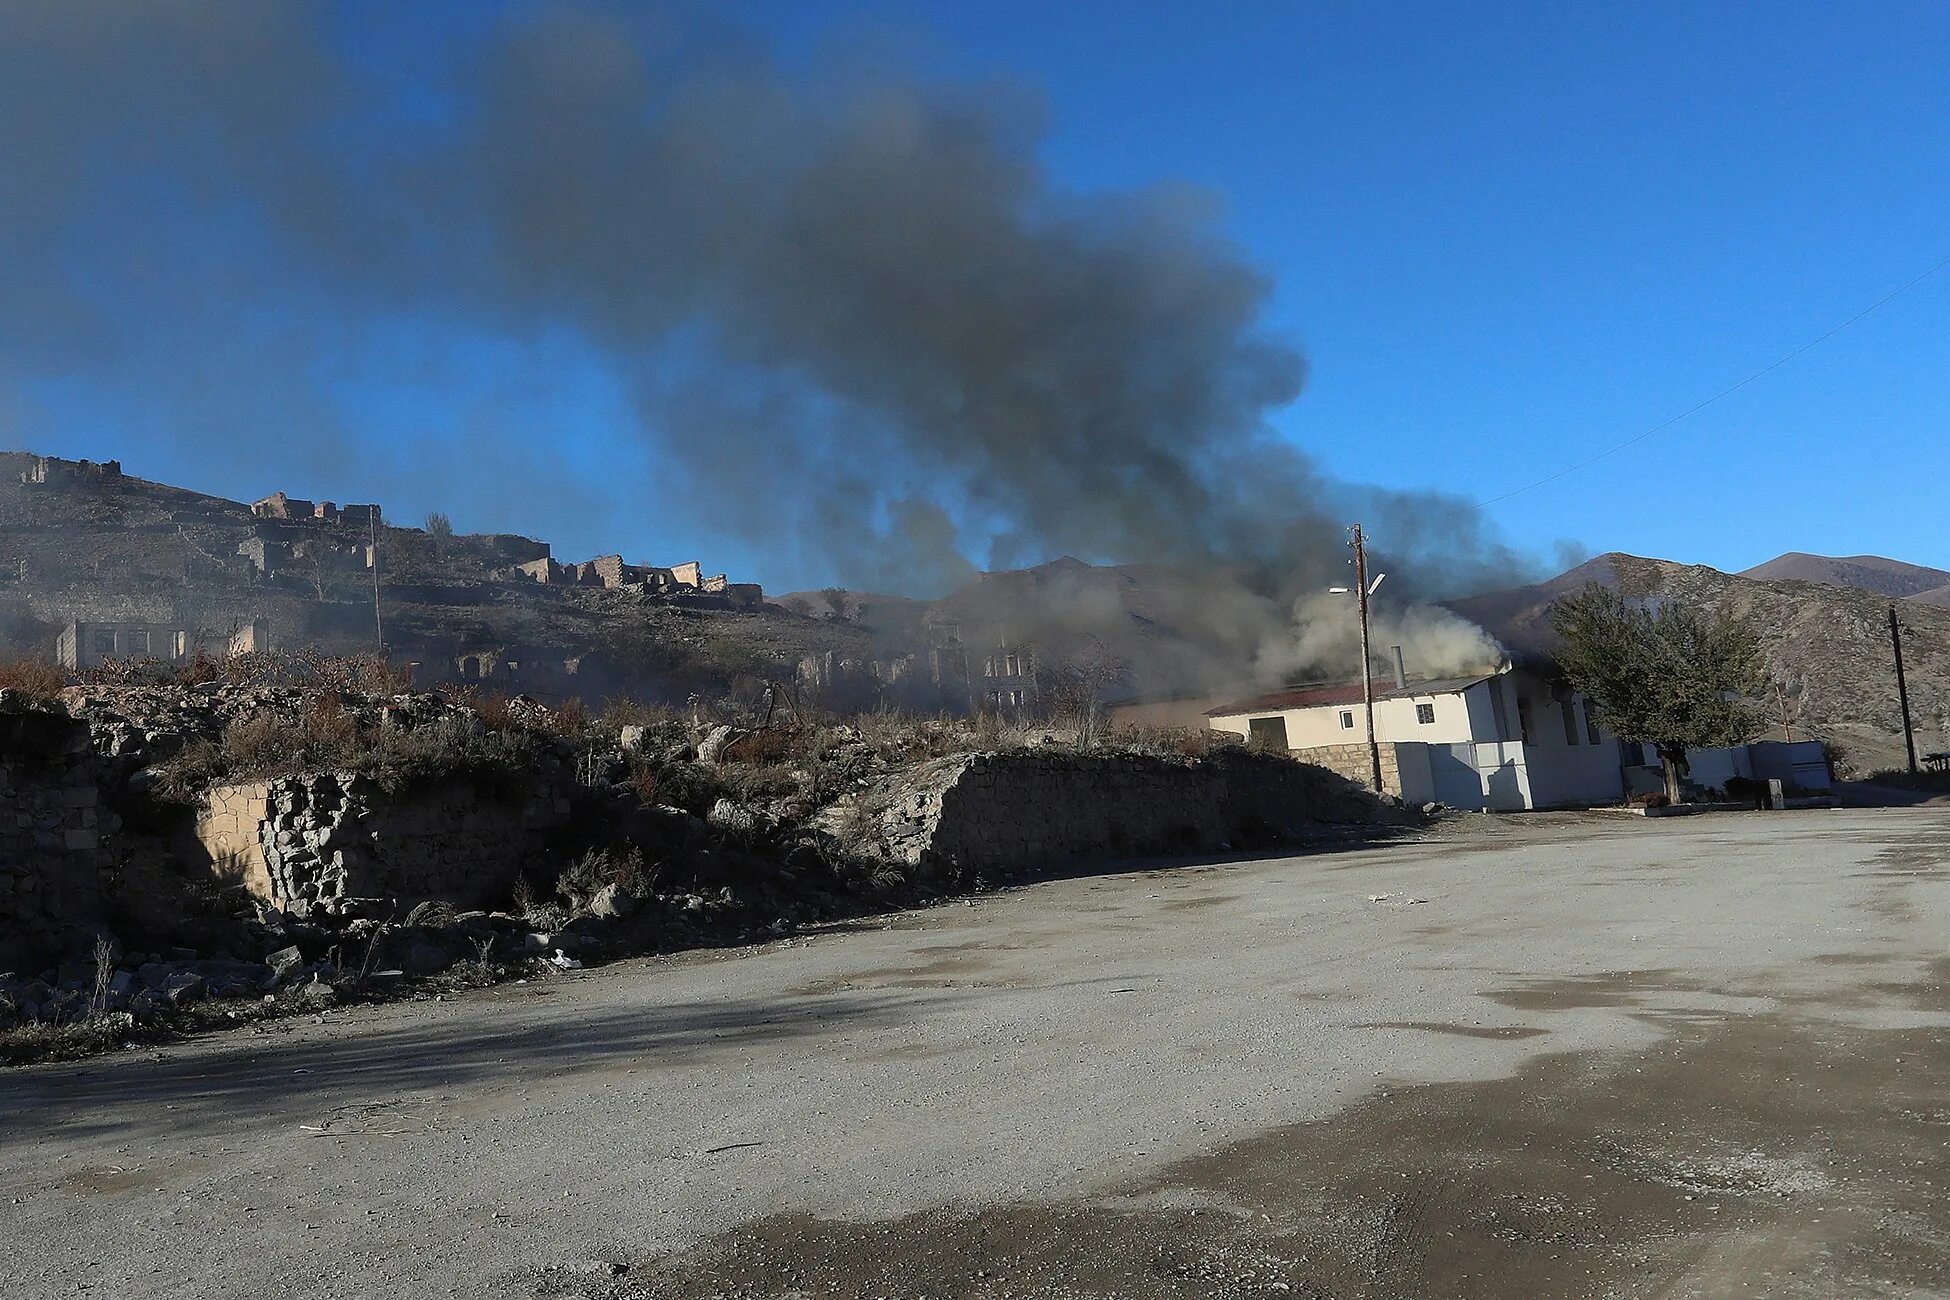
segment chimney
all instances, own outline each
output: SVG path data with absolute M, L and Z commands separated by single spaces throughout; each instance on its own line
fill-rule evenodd
M 1395 682 L 1397 689 L 1406 689 L 1408 684 L 1403 649 L 1400 645 L 1391 647 L 1393 653 L 1395 668 Z

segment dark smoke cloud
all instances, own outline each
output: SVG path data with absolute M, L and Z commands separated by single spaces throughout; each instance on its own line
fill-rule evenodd
M 1055 187 L 1036 162 L 1040 107 L 1017 87 L 929 85 L 895 73 L 785 75 L 746 41 L 581 7 L 519 12 L 476 40 L 425 53 L 420 71 L 440 90 L 438 111 L 417 111 L 396 83 L 342 54 L 325 10 L 233 0 L 191 5 L 0 1 L 0 412 L 27 375 L 99 383 L 215 448 L 252 445 L 275 427 L 298 462 L 340 466 L 359 442 L 320 362 L 382 322 L 424 318 L 499 337 L 565 330 L 596 348 L 635 402 L 654 460 L 684 478 L 709 523 L 856 584 L 931 593 L 987 568 L 1074 554 L 1095 561 L 1159 561 L 1222 572 L 1276 612 L 1343 569 L 1340 521 L 1359 508 L 1403 571 L 1396 590 L 1478 586 L 1522 567 L 1470 508 L 1453 500 L 1336 485 L 1268 429 L 1267 415 L 1301 392 L 1304 358 L 1263 326 L 1269 284 L 1221 237 L 1211 201 L 1180 189 L 1081 197 Z M 556 492 L 587 510 L 587 495 L 532 437 L 486 434 L 532 511 Z

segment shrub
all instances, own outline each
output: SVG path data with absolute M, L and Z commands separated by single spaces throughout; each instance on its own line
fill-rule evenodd
M 800 728 L 770 727 L 748 733 L 735 739 L 724 748 L 722 761 L 758 767 L 771 765 L 796 759 L 810 759 L 817 743 L 816 734 Z
M 302 762 L 304 751 L 302 732 L 275 714 L 260 713 L 232 722 L 224 731 L 218 751 L 220 762 L 226 772 L 239 775 L 267 775 L 290 764 Z
M 586 909 L 597 894 L 612 884 L 628 894 L 645 894 L 655 882 L 656 873 L 645 869 L 640 851 L 633 846 L 626 850 L 592 849 L 563 871 L 557 881 L 556 890 L 574 912 Z
M 747 764 L 726 770 L 724 774 L 725 783 L 732 797 L 739 802 L 752 803 L 798 793 L 802 787 L 801 770 L 790 763 L 770 763 L 766 764 Z
M 579 697 L 569 697 L 539 724 L 558 735 L 575 737 L 585 734 L 591 725 L 591 712 Z
M 45 701 L 57 698 L 60 692 L 70 684 L 69 676 L 64 669 L 48 660 L 24 657 L 0 662 L 0 688 L 17 691 L 31 699 Z
M 520 789 L 549 751 L 546 740 L 533 730 L 515 725 L 493 731 L 473 715 L 459 714 L 412 727 L 361 719 L 338 692 L 321 690 L 304 696 L 295 715 L 266 711 L 231 721 L 217 743 L 193 741 L 165 766 L 159 794 L 180 802 L 192 802 L 211 786 L 227 781 L 266 778 L 319 769 L 342 769 L 368 776 L 387 792 L 395 794 L 446 779 L 468 779 L 495 793 Z
M 1661 808 L 1670 806 L 1671 800 L 1664 791 L 1636 792 L 1627 799 L 1628 806 L 1643 808 Z
M 1201 759 L 1223 751 L 1235 751 L 1249 748 L 1248 742 L 1237 734 L 1208 728 L 1134 725 L 1125 727 L 1110 735 L 1109 742 L 1114 747 L 1147 755 Z M 1289 752 L 1273 746 L 1261 751 L 1284 757 Z
M 670 704 L 641 701 L 632 697 L 620 696 L 605 699 L 597 713 L 598 721 L 607 728 L 615 730 L 627 725 L 680 729 L 688 726 L 688 713 Z

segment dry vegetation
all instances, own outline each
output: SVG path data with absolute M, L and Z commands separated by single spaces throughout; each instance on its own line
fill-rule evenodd
M 68 674 L 57 665 L 43 659 L 17 658 L 0 662 L 0 689 L 16 691 L 32 700 L 44 702 L 57 698 L 60 692 L 70 684 Z

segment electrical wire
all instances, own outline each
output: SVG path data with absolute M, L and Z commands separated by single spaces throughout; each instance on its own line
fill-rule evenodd
M 1946 258 L 1815 338 L 1792 350 L 1775 361 L 1664 421 L 1589 458 L 1499 495 L 1476 502 L 1478 508 L 1488 507 L 1573 474 L 1668 429 L 1758 380 L 1840 333 L 1898 297 L 1950 266 L 1950 256 Z

